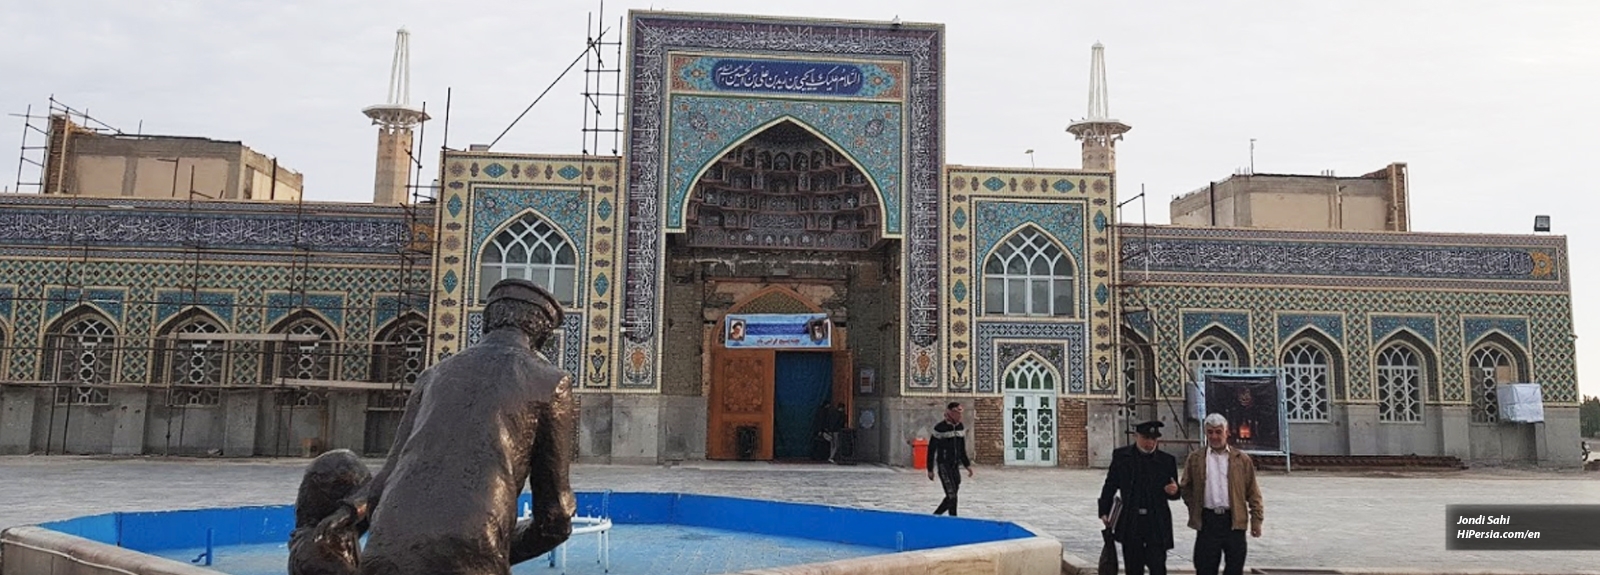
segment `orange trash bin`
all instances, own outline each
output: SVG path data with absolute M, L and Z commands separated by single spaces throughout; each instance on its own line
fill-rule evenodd
M 926 462 L 929 440 L 921 438 L 912 440 L 913 454 L 913 469 L 926 469 Z

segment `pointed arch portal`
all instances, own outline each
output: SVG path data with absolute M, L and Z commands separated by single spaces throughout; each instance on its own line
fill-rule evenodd
M 813 129 L 790 117 L 767 124 L 701 167 L 683 208 L 682 220 L 690 246 L 798 250 L 855 251 L 872 249 L 880 243 L 884 222 L 883 193 L 858 161 Z

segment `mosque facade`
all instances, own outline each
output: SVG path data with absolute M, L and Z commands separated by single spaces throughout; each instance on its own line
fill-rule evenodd
M 981 464 L 1104 466 L 1134 419 L 1163 419 L 1172 438 L 1198 437 L 1190 383 L 1210 374 L 1275 374 L 1289 452 L 1322 455 L 1442 455 L 1473 462 L 1549 462 L 1577 456 L 1579 425 L 1566 240 L 1559 236 L 1418 233 L 1399 225 L 1369 230 L 1217 225 L 1150 226 L 1119 223 L 1114 148 L 1126 125 L 1098 120 L 1073 131 L 1084 143 L 1084 169 L 966 166 L 945 161 L 945 26 L 636 11 L 627 22 L 626 123 L 620 157 L 444 150 L 436 198 L 424 205 L 350 205 L 15 196 L 0 199 L 0 265 L 8 268 L 0 324 L 7 342 L 0 447 L 8 452 L 283 454 L 335 446 L 381 453 L 392 439 L 395 411 L 418 370 L 474 344 L 482 335 L 482 296 L 500 278 L 522 276 L 547 286 L 566 306 L 566 321 L 543 353 L 572 375 L 581 410 L 576 450 L 584 461 L 644 463 L 810 457 L 819 405 L 844 406 L 850 460 L 905 465 L 950 400 L 966 404 L 972 452 Z M 1507 383 L 1540 383 L 1542 422 L 1505 421 L 1495 391 Z

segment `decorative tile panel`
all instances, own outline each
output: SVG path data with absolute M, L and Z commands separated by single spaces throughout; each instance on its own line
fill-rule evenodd
M 52 288 L 47 291 L 47 301 L 45 312 L 48 321 L 53 321 L 67 311 L 75 308 L 80 305 L 87 305 L 98 309 L 113 321 L 120 323 L 124 320 L 123 311 L 126 290 L 109 288 Z
M 1499 332 L 1513 341 L 1522 345 L 1525 349 L 1529 347 L 1527 318 L 1521 317 L 1483 317 L 1463 316 L 1461 320 L 1462 328 L 1462 340 L 1467 345 L 1472 345 L 1485 335 L 1491 332 Z
M 941 140 L 943 27 L 912 24 L 890 28 L 817 20 L 803 23 L 759 18 L 640 13 L 633 14 L 627 35 L 630 39 L 628 159 L 627 267 L 613 291 L 624 297 L 622 322 L 629 326 L 631 340 L 619 359 L 628 385 L 654 385 L 660 373 L 656 365 L 661 324 L 662 232 L 672 188 L 667 167 L 672 130 L 670 57 L 674 54 L 781 53 L 830 54 L 829 59 L 905 62 L 902 117 L 905 151 L 901 154 L 904 196 L 899 233 L 904 236 L 902 289 L 905 384 L 942 381 L 945 369 L 942 319 L 947 286 L 942 280 L 940 177 L 943 157 Z
M 155 325 L 160 326 L 189 307 L 200 307 L 228 324 L 233 323 L 235 306 L 235 294 L 231 292 L 211 291 L 192 292 L 188 290 L 156 290 L 156 312 Z
M 1143 337 L 1146 342 L 1152 341 L 1154 332 L 1152 326 L 1151 312 L 1147 310 L 1141 310 L 1136 312 L 1130 313 L 1124 315 L 1126 325 L 1136 333 Z
M 671 97 L 671 136 L 668 143 L 667 182 L 669 193 L 666 209 L 666 230 L 683 231 L 683 208 L 703 168 L 727 153 L 731 147 L 782 119 L 787 119 L 812 129 L 853 160 L 875 184 L 882 209 L 885 237 L 899 237 L 901 231 L 901 157 L 901 105 L 894 103 L 880 103 L 739 99 L 719 97 L 679 95 Z
M 981 393 L 994 393 L 998 391 L 997 387 L 998 370 L 1006 367 L 1000 361 L 1001 351 L 1004 346 L 1020 344 L 1038 344 L 1062 346 L 1066 347 L 1065 362 L 1060 366 L 1067 384 L 1067 393 L 1086 394 L 1088 374 L 1085 365 L 1087 353 L 1087 343 L 1084 323 L 1078 322 L 1027 323 L 1019 322 L 979 322 L 976 328 L 976 348 L 977 358 L 975 369 L 977 376 L 976 392 Z
M 284 292 L 267 292 L 265 326 L 274 326 L 282 319 L 300 309 L 310 309 L 318 312 L 332 323 L 336 331 L 344 325 L 345 296 L 340 294 L 305 294 L 302 300 L 301 294 Z
M 1299 313 L 1343 314 L 1345 331 L 1356 336 L 1343 339 L 1348 401 L 1369 402 L 1376 398 L 1371 367 L 1374 346 L 1381 338 L 1404 325 L 1419 332 L 1419 336 L 1437 346 L 1440 385 L 1445 402 L 1460 403 L 1466 401 L 1464 370 L 1451 367 L 1466 365 L 1460 332 L 1447 320 L 1465 310 L 1474 314 L 1524 315 L 1527 319 L 1530 354 L 1536 380 L 1546 383 L 1546 401 L 1551 405 L 1575 405 L 1578 399 L 1572 340 L 1570 298 L 1564 294 L 1510 293 L 1497 292 L 1340 290 L 1287 287 L 1270 289 L 1250 286 L 1194 285 L 1155 285 L 1136 288 L 1142 300 L 1156 306 L 1154 342 L 1180 341 L 1182 330 L 1176 315 L 1180 308 L 1220 308 L 1247 309 L 1267 317 L 1279 310 L 1295 310 Z M 1181 383 L 1186 380 L 1180 346 L 1159 343 L 1154 347 L 1161 396 L 1182 397 Z M 1273 358 L 1275 341 L 1269 336 L 1263 341 L 1250 341 L 1253 355 Z M 1434 315 L 1444 319 L 1436 323 Z
M 617 225 L 622 213 L 618 187 L 621 175 L 617 158 L 461 152 L 445 153 L 441 186 L 449 199 L 461 202 L 461 210 L 438 210 L 439 247 L 433 257 L 433 299 L 426 307 L 432 330 L 429 355 L 433 361 L 443 360 L 467 345 L 482 326 L 474 323 L 477 311 L 477 254 L 491 234 L 513 217 L 531 208 L 574 241 L 579 255 L 577 309 L 566 309 L 569 318 L 583 318 L 584 330 L 564 332 L 563 363 L 582 375 L 584 388 L 608 388 L 618 385 L 611 372 L 616 360 L 594 367 L 588 357 L 617 358 L 617 324 L 613 315 L 619 296 L 616 273 L 622 264 L 622 228 Z M 509 168 L 496 178 L 488 172 L 491 164 Z M 653 377 L 641 390 L 653 389 L 655 384 Z
M 1284 312 L 1278 312 L 1277 317 L 1277 340 L 1280 345 L 1287 343 L 1289 339 L 1307 327 L 1315 327 L 1323 332 L 1336 342 L 1343 341 L 1343 317 L 1336 314 L 1308 314 Z
M 374 334 L 387 327 L 390 322 L 404 314 L 412 313 L 427 314 L 429 301 L 425 296 L 412 295 L 404 297 L 397 295 L 374 296 L 373 315 Z
M 1432 315 L 1375 315 L 1370 315 L 1371 329 L 1371 341 L 1375 345 L 1387 339 L 1396 332 L 1405 329 L 1413 333 L 1425 342 L 1431 346 L 1437 347 L 1438 342 L 1437 331 L 1437 317 Z
M 1119 296 L 1112 286 L 1110 249 L 1115 226 L 1087 226 L 1085 220 L 1089 213 L 1100 214 L 1110 205 L 1114 192 L 1106 173 L 1071 170 L 1034 170 L 952 167 L 945 174 L 948 222 L 943 242 L 947 247 L 946 284 L 952 297 L 948 302 L 948 347 L 951 390 L 963 390 L 962 384 L 973 379 L 966 371 L 977 364 L 967 361 L 972 350 L 983 351 L 975 342 L 978 319 L 982 320 L 982 270 L 985 256 L 1010 233 L 1024 225 L 1032 225 L 1055 238 L 1075 262 L 1078 316 L 1084 320 L 1087 375 L 1088 393 L 1111 396 L 1118 387 L 1121 372 L 1110 367 L 1118 361 L 1115 340 Z
M 223 208 L 229 204 L 199 203 L 196 211 L 188 211 L 185 202 L 116 199 L 142 209 L 133 210 L 96 207 L 64 209 L 26 198 L 0 198 L 0 244 L 19 246 L 62 246 L 83 245 L 181 249 L 192 244 L 215 249 L 278 251 L 293 249 L 295 245 L 315 246 L 318 250 L 338 252 L 392 253 L 405 246 L 411 233 L 399 210 L 374 210 L 364 214 L 326 215 L 313 208 L 303 215 L 283 210 L 282 206 L 238 202 L 230 203 L 251 208 Z
M 1530 236 L 1471 236 L 1416 234 L 1396 235 L 1353 232 L 1298 232 L 1294 231 L 1163 227 L 1129 228 L 1121 245 L 1126 269 L 1150 269 L 1152 281 L 1169 282 L 1276 285 L 1379 287 L 1407 290 L 1420 288 L 1479 289 L 1491 286 L 1520 291 L 1567 291 L 1565 244 L 1559 239 Z
M 1182 311 L 1182 340 L 1186 345 L 1201 332 L 1211 325 L 1220 325 L 1231 333 L 1248 348 L 1251 334 L 1250 327 L 1250 316 L 1247 312 L 1203 311 Z

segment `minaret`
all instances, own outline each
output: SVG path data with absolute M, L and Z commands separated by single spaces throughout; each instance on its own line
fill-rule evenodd
M 1121 139 L 1123 134 L 1131 130 L 1131 126 L 1109 117 L 1108 95 L 1104 61 L 1104 46 L 1097 42 L 1092 48 L 1091 74 L 1087 117 L 1071 124 L 1066 130 L 1082 142 L 1082 168 L 1086 170 L 1115 171 L 1115 142 Z
M 368 107 L 362 111 L 379 127 L 374 196 L 374 203 L 385 205 L 403 204 L 409 201 L 408 187 L 411 162 L 409 153 L 413 143 L 413 129 L 430 118 L 424 111 L 410 106 L 409 93 L 409 32 L 403 28 L 397 31 L 391 70 L 391 76 L 387 103 Z

